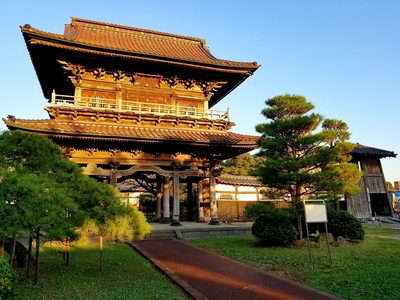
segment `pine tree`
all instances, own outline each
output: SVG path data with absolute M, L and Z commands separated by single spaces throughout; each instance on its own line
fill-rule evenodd
M 267 107 L 261 112 L 270 122 L 256 125 L 256 131 L 262 134 L 259 141 L 260 151 L 259 155 L 265 157 L 265 163 L 258 169 L 258 173 L 262 178 L 263 182 L 270 187 L 286 192 L 295 208 L 297 216 L 297 226 L 299 238 L 303 236 L 302 232 L 301 219 L 303 212 L 303 201 L 311 196 L 325 197 L 336 201 L 343 195 L 352 195 L 358 192 L 357 183 L 362 175 L 355 164 L 348 163 L 351 158 L 349 154 L 355 146 L 348 142 L 350 135 L 346 123 L 332 119 L 324 119 L 322 115 L 309 112 L 314 109 L 314 105 L 306 100 L 303 96 L 286 94 L 277 96 L 266 101 Z M 323 129 L 317 132 L 319 128 Z

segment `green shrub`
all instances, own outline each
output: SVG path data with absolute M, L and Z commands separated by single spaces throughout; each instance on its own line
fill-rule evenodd
M 275 208 L 272 204 L 268 203 L 258 203 L 254 204 L 251 204 L 246 206 L 244 210 L 244 212 L 247 217 L 256 218 L 257 218 L 262 215 L 267 215 L 271 213 L 271 211 L 275 209 Z
M 9 299 L 15 295 L 16 294 L 17 280 L 18 279 L 17 274 L 13 268 L 10 265 L 4 258 L 0 257 L 0 299 Z
M 137 239 L 142 239 L 144 238 L 146 234 L 150 233 L 152 229 L 151 225 L 146 221 L 146 218 L 144 214 L 136 208 L 133 208 L 132 216 L 134 225 L 134 237 Z
M 353 215 L 346 211 L 340 210 L 339 211 L 333 210 L 328 210 L 327 214 L 328 218 L 328 230 L 336 239 L 339 235 L 346 239 L 353 240 L 364 240 L 364 231 L 361 222 L 353 216 Z
M 252 204 L 245 207 L 244 212 L 247 216 L 257 218 L 262 215 L 275 215 L 277 214 L 281 216 L 290 217 L 294 215 L 294 209 L 292 208 L 278 208 L 273 204 L 266 202 L 259 202 L 261 203 Z
M 297 232 L 296 228 L 292 225 L 291 220 L 291 211 L 285 209 L 281 209 L 273 208 L 269 214 L 259 216 L 253 224 L 251 228 L 251 232 L 257 239 L 261 244 L 270 245 L 287 245 L 292 243 L 296 240 L 297 236 Z
M 151 207 L 156 205 L 156 197 L 154 195 L 147 193 L 143 194 L 142 194 L 140 198 L 140 205 L 143 206 L 147 207 Z

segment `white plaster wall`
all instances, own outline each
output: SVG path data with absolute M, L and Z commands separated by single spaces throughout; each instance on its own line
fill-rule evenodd
M 218 184 L 216 186 L 216 191 L 219 192 L 235 192 L 235 187 L 230 185 Z
M 254 194 L 238 194 L 238 201 L 257 201 L 258 199 L 257 200 L 257 196 L 254 192 Z
M 245 201 L 255 201 L 259 200 L 257 197 L 256 188 L 254 187 L 240 186 L 238 188 L 238 193 L 236 196 L 236 191 L 235 186 L 228 185 L 222 184 L 217 184 L 216 187 L 216 195 L 217 199 L 220 199 L 221 195 L 231 194 L 232 196 L 232 200 Z M 239 193 L 241 192 L 245 192 L 243 194 Z M 226 200 L 226 197 L 225 199 L 222 200 Z
M 256 193 L 256 188 L 254 187 L 243 186 L 239 186 L 238 188 L 238 192 L 252 192 Z

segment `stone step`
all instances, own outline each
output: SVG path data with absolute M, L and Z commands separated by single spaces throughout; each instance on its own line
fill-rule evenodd
M 201 228 L 191 229 L 181 228 L 177 228 L 166 230 L 154 230 L 150 233 L 145 236 L 145 239 L 180 239 L 191 238 L 212 236 L 231 235 L 250 235 L 252 230 L 248 227 L 233 227 L 229 228 L 225 227 L 220 228 L 218 227 L 211 227 L 209 228 Z
M 145 239 L 172 239 L 176 238 L 176 234 L 173 229 L 168 231 L 164 230 L 162 231 L 153 231 L 145 236 Z

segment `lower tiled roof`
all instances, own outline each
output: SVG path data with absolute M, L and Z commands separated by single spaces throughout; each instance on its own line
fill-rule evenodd
M 256 142 L 260 138 L 257 136 L 239 134 L 227 131 L 200 131 L 193 129 L 148 127 L 137 125 L 121 125 L 110 123 L 87 122 L 65 121 L 59 121 L 55 119 L 39 120 L 9 119 L 2 119 L 10 129 L 18 129 L 60 137 L 74 137 L 79 136 L 83 138 L 118 140 L 127 140 L 148 142 L 161 140 L 165 141 L 201 144 L 217 144 L 240 145 L 254 149 L 257 148 Z

